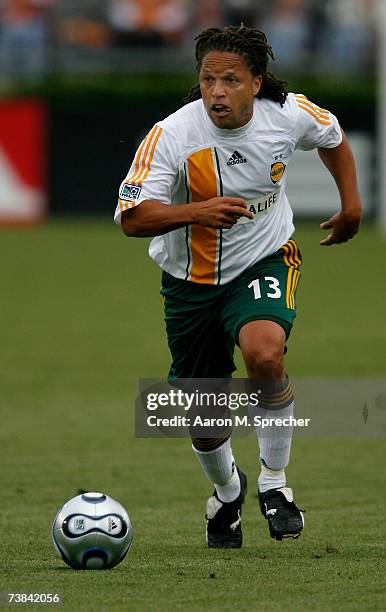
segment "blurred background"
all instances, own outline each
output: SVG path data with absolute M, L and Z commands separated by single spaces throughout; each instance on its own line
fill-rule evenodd
M 1 349 L 0 431 L 2 499 L 0 522 L 6 560 L 3 591 L 64 592 L 69 609 L 111 609 L 116 601 L 139 610 L 179 610 L 189 602 L 191 609 L 218 609 L 218 589 L 209 588 L 208 575 L 225 587 L 224 610 L 239 608 L 248 593 L 243 609 L 283 609 L 283 593 L 287 593 L 290 609 L 329 609 L 347 609 L 341 595 L 362 610 L 382 609 L 380 530 L 383 479 L 384 443 L 369 436 L 377 416 L 386 416 L 386 393 L 369 392 L 364 407 L 360 393 L 352 405 L 352 421 L 361 425 L 362 439 L 300 439 L 295 442 L 288 477 L 309 514 L 311 527 L 297 545 L 278 553 L 267 539 L 264 521 L 256 522 L 256 500 L 246 507 L 247 554 L 234 565 L 202 557 L 201 527 L 208 484 L 185 440 L 135 439 L 133 409 L 139 378 L 166 377 L 170 361 L 164 330 L 159 270 L 147 256 L 147 239 L 126 239 L 112 221 L 119 184 L 127 172 L 138 143 L 153 123 L 178 108 L 196 80 L 193 37 L 205 27 L 244 23 L 266 30 L 278 60 L 270 68 L 296 91 L 335 113 L 353 145 L 366 216 L 359 235 L 347 244 L 326 249 L 318 246 L 323 234 L 318 225 L 339 207 L 335 185 L 314 152 L 297 152 L 288 175 L 289 194 L 295 213 L 296 233 L 304 258 L 298 297 L 298 317 L 285 361 L 290 378 L 310 380 L 333 379 L 352 395 L 350 379 L 374 379 L 385 380 L 385 241 L 378 229 L 385 224 L 386 150 L 386 34 L 380 35 L 386 0 L 109 0 L 0 0 L 0 207 Z M 103 490 L 126 505 L 135 528 L 135 544 L 125 573 L 87 576 L 60 570 L 51 542 L 50 525 L 60 504 L 81 490 Z M 235 451 L 248 475 L 256 474 L 258 453 L 254 436 L 234 442 Z M 250 589 L 253 575 L 275 589 Z M 243 375 L 242 359 L 237 351 L 238 376 Z M 331 406 L 340 415 L 339 400 Z
M 155 121 L 175 110 L 195 80 L 194 36 L 206 27 L 243 23 L 266 31 L 277 59 L 270 69 L 288 81 L 290 90 L 304 93 L 315 102 L 337 114 L 344 129 L 349 133 L 357 160 L 360 186 L 367 216 L 376 214 L 375 179 L 377 172 L 374 162 L 376 141 L 375 101 L 376 91 L 377 21 L 376 0 L 274 0 L 268 3 L 251 0 L 18 0 L 0 0 L 0 221 L 4 224 L 34 222 L 48 215 L 87 214 L 110 215 L 115 205 L 117 188 L 128 168 L 138 142 Z M 302 216 L 325 214 L 336 209 L 338 202 L 335 189 L 313 155 L 299 155 L 301 162 L 294 162 L 289 184 L 289 192 L 295 211 Z M 309 180 L 304 184 L 305 170 Z

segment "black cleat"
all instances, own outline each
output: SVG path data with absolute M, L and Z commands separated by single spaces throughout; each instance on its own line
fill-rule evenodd
M 304 520 L 303 511 L 298 508 L 293 500 L 293 496 L 292 489 L 284 487 L 282 488 L 269 490 L 263 493 L 259 492 L 259 498 L 260 508 L 263 515 L 268 521 L 270 534 L 273 539 L 280 540 L 291 537 L 295 539 L 299 537 L 304 525 Z
M 240 494 L 234 501 L 229 503 L 221 502 L 218 497 L 215 490 L 212 496 L 207 500 L 206 514 L 207 525 L 206 530 L 206 539 L 209 548 L 240 548 L 242 544 L 241 515 L 241 510 L 247 491 L 247 476 L 237 467 L 240 480 L 241 489 Z

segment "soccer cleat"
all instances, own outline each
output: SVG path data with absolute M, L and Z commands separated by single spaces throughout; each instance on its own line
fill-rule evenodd
M 241 515 L 241 510 L 247 491 L 247 476 L 237 467 L 240 480 L 241 489 L 240 494 L 233 502 L 226 503 L 220 501 L 215 490 L 212 496 L 208 499 L 206 509 L 206 518 L 207 522 L 206 531 L 206 539 L 209 548 L 240 548 L 242 544 Z
M 269 490 L 263 493 L 259 492 L 259 498 L 260 508 L 263 515 L 268 521 L 271 538 L 281 541 L 284 538 L 298 538 L 304 526 L 304 518 L 303 511 L 298 508 L 293 500 L 293 496 L 292 489 L 284 487 L 282 488 Z

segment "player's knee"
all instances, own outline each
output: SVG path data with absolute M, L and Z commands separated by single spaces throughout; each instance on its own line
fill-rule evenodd
M 282 349 L 275 346 L 266 345 L 264 346 L 257 346 L 250 350 L 245 356 L 245 363 L 250 377 L 257 378 L 276 377 L 280 378 L 284 375 L 283 354 Z

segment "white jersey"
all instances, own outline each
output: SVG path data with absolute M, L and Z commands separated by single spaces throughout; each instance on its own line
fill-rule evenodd
M 252 220 L 243 217 L 230 229 L 217 229 L 191 224 L 153 238 L 149 250 L 150 256 L 161 268 L 177 278 L 205 284 L 226 284 L 253 264 L 277 251 L 293 234 L 292 211 L 285 192 L 287 168 L 295 149 L 310 150 L 316 147 L 330 148 L 338 146 L 342 140 L 342 134 L 336 116 L 312 103 L 303 95 L 290 93 L 283 106 L 268 99 L 255 99 L 253 117 L 245 126 L 237 129 L 222 129 L 215 126 L 209 117 L 201 100 L 190 103 L 154 126 L 140 146 L 127 176 L 121 185 L 114 219 L 119 225 L 122 212 L 140 204 L 145 200 L 157 200 L 166 205 L 176 205 L 207 200 L 216 196 L 242 197 L 254 216 Z

